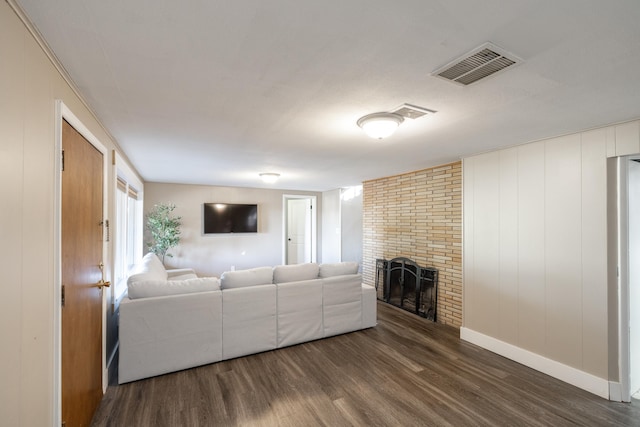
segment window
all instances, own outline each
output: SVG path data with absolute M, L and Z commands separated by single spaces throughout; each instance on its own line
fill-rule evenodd
M 117 168 L 117 178 L 115 200 L 116 210 L 115 214 L 113 279 L 114 285 L 113 298 L 116 305 L 127 289 L 126 280 L 133 267 L 140 259 L 142 255 L 143 218 L 142 212 L 143 208 L 141 195 L 142 185 L 128 168 L 122 166 Z M 116 154 L 116 161 L 120 160 Z

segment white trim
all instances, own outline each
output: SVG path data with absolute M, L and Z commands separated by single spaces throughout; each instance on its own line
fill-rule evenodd
M 143 241 L 144 223 L 144 184 L 137 174 L 117 151 L 114 151 L 113 172 L 112 184 L 114 189 L 117 189 L 117 182 L 118 178 L 125 180 L 127 184 L 133 186 L 137 192 L 140 208 L 137 214 L 137 220 L 140 226 L 136 237 L 141 242 Z M 117 295 L 115 290 L 123 287 L 120 283 L 112 282 L 112 289 L 111 291 L 112 299 L 111 303 L 112 307 L 112 313 L 116 311 L 121 301 L 126 294 L 126 289 Z M 121 225 L 116 223 L 117 213 L 114 209 L 114 218 L 111 222 L 113 229 L 111 230 L 115 230 Z M 141 259 L 143 250 L 141 244 L 139 249 L 135 255 L 137 258 Z M 115 279 L 115 265 L 113 261 L 111 264 L 111 277 Z M 111 253 L 115 260 L 115 244 Z M 114 240 L 118 237 L 112 232 Z M 117 203 L 114 203 L 114 207 L 117 211 Z
M 54 239 L 54 288 L 53 327 L 54 350 L 53 385 L 53 415 L 54 425 L 62 425 L 61 404 L 61 217 L 61 186 L 62 177 L 61 173 L 62 163 L 61 159 L 62 141 L 62 110 L 64 105 L 61 100 L 56 100 L 55 105 L 54 169 Z
M 61 315 L 61 248 L 62 192 L 61 155 L 57 155 L 53 157 L 55 163 L 54 228 L 54 316 L 53 322 L 54 332 L 54 378 L 53 385 L 54 415 L 55 425 L 61 425 Z M 103 218 L 108 218 L 108 149 L 100 142 L 65 104 L 62 100 L 55 100 L 55 137 L 54 146 L 57 154 L 62 152 L 62 119 L 66 120 L 70 124 L 98 150 L 103 154 Z M 102 305 L 102 353 L 101 357 L 102 369 L 102 389 L 105 393 L 108 383 L 108 372 L 106 364 L 106 301 L 105 292 L 103 292 Z M 108 243 L 103 238 L 103 262 L 108 260 Z M 104 265 L 110 265 L 106 261 Z
M 115 179 L 119 176 L 126 179 L 127 183 L 133 185 L 135 189 L 139 192 L 139 196 L 142 197 L 142 194 L 144 185 L 138 176 L 138 174 L 132 169 L 121 155 L 116 151 L 115 154 L 115 163 L 116 175 Z
M 620 382 L 616 382 L 610 381 L 609 384 L 609 400 L 612 401 L 618 402 L 622 402 L 622 386 Z
M 588 373 L 553 360 L 532 352 L 464 327 L 460 328 L 460 339 L 474 344 L 548 375 L 609 400 L 609 391 L 610 385 L 608 381 Z
M 629 254 L 628 239 L 628 210 L 628 157 L 618 157 L 616 160 L 618 173 L 617 180 L 617 198 L 618 228 L 617 232 L 618 242 L 618 302 L 618 359 L 621 401 L 630 402 L 631 396 L 630 392 L 629 327 L 629 286 L 628 275 L 629 271 L 628 258 Z

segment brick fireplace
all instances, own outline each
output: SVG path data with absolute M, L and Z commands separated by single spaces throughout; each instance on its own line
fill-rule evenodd
M 400 257 L 410 258 L 418 264 L 436 268 L 439 273 L 437 322 L 459 327 L 462 323 L 462 161 L 391 177 L 363 182 L 363 282 L 375 286 L 376 260 Z

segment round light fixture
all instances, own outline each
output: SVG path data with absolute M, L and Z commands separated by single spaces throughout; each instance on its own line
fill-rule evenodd
M 267 184 L 275 183 L 281 175 L 277 173 L 260 173 L 259 175 L 264 183 L 269 183 Z
M 394 133 L 394 132 L 404 120 L 404 118 L 397 114 L 380 112 L 382 113 L 375 113 L 364 116 L 357 121 L 358 126 L 362 128 L 367 135 L 376 139 L 381 139 L 389 136 Z

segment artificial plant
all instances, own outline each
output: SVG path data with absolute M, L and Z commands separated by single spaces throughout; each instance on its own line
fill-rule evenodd
M 151 235 L 152 241 L 146 243 L 149 251 L 156 254 L 161 260 L 164 265 L 165 256 L 173 257 L 173 255 L 168 253 L 168 250 L 178 245 L 180 240 L 180 235 L 181 217 L 171 215 L 176 207 L 175 204 L 157 204 L 146 214 L 146 227 Z

